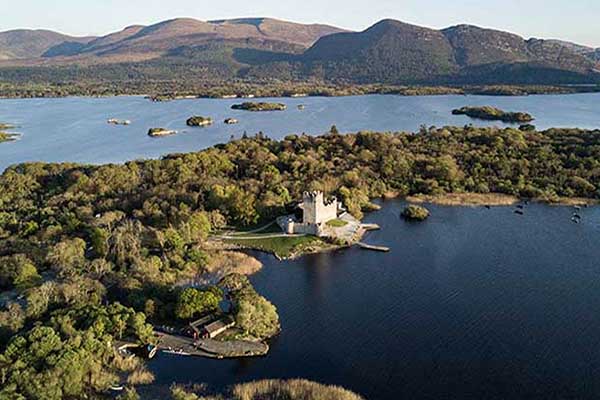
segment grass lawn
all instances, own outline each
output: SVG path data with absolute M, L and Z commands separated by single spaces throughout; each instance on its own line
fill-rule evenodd
M 247 248 L 259 250 L 274 254 L 282 258 L 287 258 L 299 252 L 308 247 L 321 245 L 325 243 L 319 238 L 312 236 L 300 236 L 298 237 L 280 237 L 259 239 L 255 238 L 251 239 L 244 239 L 243 237 L 225 240 L 225 242 L 235 244 Z
M 328 220 L 327 225 L 334 228 L 338 228 L 346 226 L 348 223 L 349 222 L 339 219 L 335 219 L 330 221 L 329 222 Z

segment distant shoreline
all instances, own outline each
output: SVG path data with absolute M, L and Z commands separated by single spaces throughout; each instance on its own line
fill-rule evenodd
M 535 198 L 529 199 L 498 193 L 448 193 L 441 195 L 427 195 L 419 194 L 406 197 L 405 200 L 414 203 L 427 203 L 445 206 L 461 206 L 465 207 L 490 206 L 511 206 L 523 201 L 529 201 L 541 204 L 561 206 L 567 206 L 598 205 L 598 199 L 571 197 L 560 197 L 549 199 Z
M 204 83 L 194 87 L 189 87 L 179 84 L 174 85 L 163 82 L 158 83 L 152 82 L 127 85 L 117 82 L 99 82 L 95 83 L 71 83 L 62 85 L 29 83 L 21 84 L 0 84 L 0 99 L 55 98 L 83 97 L 92 98 L 107 98 L 125 96 L 145 97 L 155 102 L 196 99 L 251 99 L 274 98 L 339 97 L 366 95 L 426 96 L 445 95 L 468 95 L 510 97 L 537 95 L 557 95 L 591 93 L 600 93 L 600 85 L 592 84 L 584 85 L 423 85 L 345 84 L 318 82 L 294 82 L 288 83 L 272 82 Z

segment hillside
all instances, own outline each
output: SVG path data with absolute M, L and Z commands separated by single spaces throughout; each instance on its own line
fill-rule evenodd
M 398 80 L 408 80 L 416 78 L 424 79 L 428 76 L 456 72 L 451 46 L 441 32 L 391 20 L 385 20 L 360 33 L 345 33 L 335 34 L 322 38 L 303 55 L 302 62 L 310 65 L 310 69 L 322 66 L 324 70 L 323 78 L 335 79 L 340 78 L 359 81 L 386 81 L 391 76 Z
M 40 39 L 33 39 L 29 36 L 10 34 L 11 47 L 2 52 L 5 65 L 41 65 L 95 64 L 144 61 L 163 57 L 167 57 L 185 47 L 194 48 L 216 43 L 222 44 L 232 42 L 239 46 L 239 42 L 248 41 L 248 47 L 278 52 L 282 48 L 294 52 L 302 52 L 324 35 L 341 32 L 341 29 L 325 25 L 306 25 L 266 18 L 224 20 L 207 22 L 189 18 L 178 18 L 147 26 L 135 25 L 99 38 L 73 38 L 47 31 Z M 37 43 L 37 47 L 28 49 Z M 10 32 L 0 35 L 4 35 L 9 36 Z
M 16 30 L 0 32 L 0 60 L 5 60 L 24 59 L 41 57 L 45 53 L 52 48 L 59 45 L 81 45 L 95 39 L 91 37 L 74 37 L 47 30 L 22 30 Z
M 467 25 L 454 26 L 440 31 L 412 25 L 392 20 L 383 20 L 363 32 L 333 34 L 321 39 L 291 66 L 292 74 L 308 77 L 317 77 L 327 80 L 338 80 L 365 83 L 379 82 L 390 83 L 553 83 L 587 82 L 598 78 L 598 67 L 597 62 L 559 42 L 536 39 L 526 40 L 519 36 L 510 33 Z M 282 69 L 281 65 L 269 65 L 253 69 L 250 74 L 269 75 L 263 70 Z
M 511 33 L 468 25 L 460 25 L 437 30 L 386 19 L 361 32 L 350 32 L 327 25 L 306 25 L 266 18 L 247 18 L 226 20 L 204 21 L 188 18 L 178 18 L 147 26 L 135 25 L 99 38 L 74 38 L 45 31 L 35 31 L 37 39 L 29 40 L 26 34 L 0 33 L 5 45 L 0 47 L 0 78 L 6 83 L 78 83 L 120 81 L 125 77 L 131 81 L 178 80 L 183 76 L 210 82 L 237 78 L 256 82 L 264 80 L 300 81 L 319 80 L 336 83 L 431 84 L 558 84 L 600 82 L 600 51 L 584 46 L 558 40 L 526 39 Z

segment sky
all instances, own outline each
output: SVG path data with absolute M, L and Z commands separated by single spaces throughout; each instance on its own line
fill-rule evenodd
M 595 47 L 600 47 L 600 0 L 373 0 L 223 0 L 219 1 L 211 0 L 1 0 L 10 4 L 0 13 L 0 31 L 21 28 L 45 28 L 76 36 L 91 35 L 103 35 L 134 24 L 146 25 L 177 17 L 189 17 L 205 20 L 239 17 L 271 17 L 305 23 L 325 23 L 353 30 L 363 30 L 381 19 L 390 18 L 433 28 L 442 28 L 461 23 L 466 23 L 513 32 L 525 37 L 552 38 L 567 40 Z

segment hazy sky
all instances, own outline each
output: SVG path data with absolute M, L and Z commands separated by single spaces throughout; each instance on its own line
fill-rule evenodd
M 204 20 L 235 17 L 266 16 L 301 22 L 321 22 L 361 31 L 382 18 L 392 18 L 429 27 L 440 28 L 460 23 L 467 23 L 506 30 L 528 37 L 558 38 L 600 47 L 600 0 L 592 0 L 302 0 L 294 1 L 280 0 L 48 0 L 2 0 L 6 3 L 0 15 L 0 31 L 18 28 L 45 28 L 76 35 L 101 35 L 134 24 L 148 24 L 175 17 L 191 17 Z

